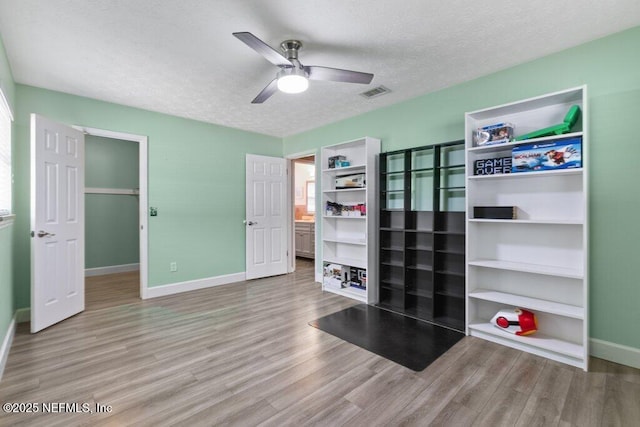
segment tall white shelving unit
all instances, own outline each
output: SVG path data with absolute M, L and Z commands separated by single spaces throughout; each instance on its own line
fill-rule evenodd
M 465 114 L 467 189 L 466 255 L 467 334 L 542 356 L 587 370 L 588 366 L 588 209 L 587 195 L 588 117 L 586 86 L 567 90 Z M 576 137 L 582 138 L 582 168 L 473 176 L 475 160 L 510 156 L 514 147 L 525 144 L 544 143 Z M 508 122 L 515 124 L 515 136 L 561 123 L 572 105 L 581 106 L 581 116 L 572 133 L 494 145 L 474 146 L 472 136 L 473 129 L 497 123 Z M 538 320 L 538 332 L 529 336 L 512 335 L 491 324 L 490 320 L 500 309 L 517 307 L 534 311 Z M 473 206 L 517 206 L 517 219 L 473 219 Z
M 324 147 L 321 151 L 322 228 L 321 229 L 323 275 L 327 265 L 340 265 L 346 269 L 353 267 L 366 270 L 366 290 L 351 286 L 340 285 L 323 277 L 323 289 L 327 291 L 355 299 L 370 304 L 378 303 L 376 256 L 376 246 L 377 226 L 376 221 L 377 201 L 375 161 L 380 151 L 380 140 L 368 137 Z M 364 215 L 357 216 L 350 214 L 340 215 L 329 215 L 326 210 L 327 202 L 337 203 L 346 206 L 365 204 L 367 209 Z M 366 182 L 365 187 L 340 189 L 336 187 L 336 177 L 357 174 L 364 174 Z M 350 166 L 329 168 L 329 157 L 344 156 Z

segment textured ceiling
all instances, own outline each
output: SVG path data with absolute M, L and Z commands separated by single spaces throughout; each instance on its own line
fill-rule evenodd
M 15 82 L 275 136 L 287 136 L 449 86 L 574 46 L 640 24 L 640 0 L 543 0 L 526 2 L 509 0 L 463 1 L 385 0 L 215 0 L 0 0 L 0 28 Z M 263 104 L 251 105 L 251 101 L 274 76 L 278 69 L 231 35 L 240 31 L 249 31 L 276 49 L 282 40 L 296 38 L 305 44 L 299 55 L 302 64 L 351 69 L 376 74 L 370 85 L 312 81 L 308 91 L 297 96 L 277 93 Z M 368 100 L 357 94 L 382 84 L 393 91 L 388 95 Z

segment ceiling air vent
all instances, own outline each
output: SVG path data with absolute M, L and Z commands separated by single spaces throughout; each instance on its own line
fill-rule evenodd
M 378 97 L 390 92 L 391 91 L 387 88 L 383 86 L 379 86 L 377 87 L 362 93 L 360 95 L 368 99 L 375 98 L 373 97 Z

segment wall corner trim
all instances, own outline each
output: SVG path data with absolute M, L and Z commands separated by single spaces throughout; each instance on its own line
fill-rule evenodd
M 603 359 L 635 368 L 640 369 L 640 349 L 592 338 L 590 340 L 590 355 Z
M 30 308 L 22 308 L 15 311 L 15 319 L 16 323 L 21 323 L 28 322 L 32 319 L 31 318 Z
M 230 274 L 212 277 L 164 285 L 146 288 L 143 299 L 153 298 L 191 291 L 217 286 L 239 282 L 246 280 L 246 273 L 244 272 Z
M 7 330 L 4 335 L 4 339 L 0 348 L 0 381 L 1 381 L 8 357 L 11 346 L 15 332 L 16 324 L 16 316 L 14 316 L 9 325 Z

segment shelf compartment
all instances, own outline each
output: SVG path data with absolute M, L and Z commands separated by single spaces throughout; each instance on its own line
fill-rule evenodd
M 322 172 L 323 174 L 336 175 L 348 174 L 352 173 L 366 169 L 366 165 L 362 164 L 355 164 L 350 166 L 337 168 L 331 168 L 323 169 Z
M 404 251 L 404 234 L 402 230 L 397 230 L 381 229 L 380 234 L 380 248 L 387 250 L 395 250 Z
M 472 217 L 473 208 L 477 206 L 515 206 L 517 210 L 517 219 L 511 221 L 526 220 L 569 220 L 573 221 L 586 218 L 587 208 L 584 196 L 585 186 L 582 175 L 560 171 L 554 172 L 552 176 L 543 172 L 531 172 L 528 182 L 525 183 L 518 179 L 478 180 L 470 181 L 467 205 L 467 210 Z
M 391 289 L 382 287 L 380 289 L 380 293 L 379 297 L 380 301 L 380 305 L 387 307 L 393 310 L 404 310 L 404 291 L 400 290 Z
M 435 264 L 435 269 L 436 273 L 441 274 L 455 275 L 464 277 L 465 273 L 465 257 L 455 254 L 444 253 L 437 257 Z
M 344 266 L 356 267 L 364 269 L 368 268 L 367 267 L 367 260 L 363 259 L 343 257 L 326 257 L 322 259 L 324 264 L 325 263 L 338 264 Z
M 430 211 L 416 211 L 412 210 L 412 211 L 407 212 L 406 223 L 406 229 L 412 231 L 424 231 L 429 232 L 433 231 L 434 212 Z
M 465 221 L 466 217 L 464 212 L 438 212 L 435 217 L 435 227 L 437 231 L 453 232 L 460 233 L 465 233 Z
M 405 166 L 405 152 L 396 152 L 394 153 L 388 153 L 384 154 L 385 161 L 381 162 L 382 173 L 390 174 L 395 173 L 403 173 Z
M 434 298 L 434 320 L 439 319 L 439 322 L 446 321 L 447 326 L 454 327 L 461 331 L 464 329 L 465 307 L 465 301 L 464 297 L 460 298 L 464 293 L 463 291 L 464 287 L 456 292 L 453 289 L 445 291 L 439 290 L 440 286 L 438 278 L 436 278 L 436 292 Z M 453 320 L 457 318 L 457 322 Z
M 435 155 L 435 151 L 433 146 L 420 149 L 416 149 L 411 151 L 411 161 L 410 166 L 411 170 L 433 169 L 434 165 Z
M 582 320 L 586 317 L 584 308 L 572 305 L 564 304 L 541 299 L 522 296 L 501 292 L 483 289 L 478 289 L 470 293 L 468 297 L 489 301 L 496 302 L 516 307 L 530 309 L 534 311 L 539 311 Z
M 431 211 L 434 209 L 432 196 L 434 184 L 434 171 L 426 169 L 425 170 L 411 171 L 411 210 L 416 211 Z
M 362 192 L 366 191 L 366 188 L 362 187 L 360 188 L 355 188 L 339 189 L 335 189 L 323 190 L 323 193 L 341 193 L 358 192 Z
M 572 138 L 583 137 L 583 132 L 573 132 L 560 135 L 556 135 L 519 141 L 514 141 L 506 143 L 483 146 L 471 147 L 468 149 L 469 153 L 494 153 L 508 150 L 511 151 L 515 146 L 550 142 L 563 139 Z
M 465 280 L 464 276 L 455 275 L 439 274 L 436 279 L 435 286 L 435 293 L 438 295 L 449 296 L 459 298 L 464 298 L 465 294 Z
M 380 220 L 380 228 L 404 229 L 404 211 L 394 211 L 384 210 L 380 212 L 379 222 Z
M 401 280 L 397 279 L 392 279 L 390 280 L 381 280 L 380 282 L 380 286 L 387 289 L 404 292 L 405 285 Z
M 433 280 L 431 272 L 422 270 L 412 269 L 407 268 L 406 273 L 405 280 L 408 289 L 422 289 L 426 290 L 430 292 L 433 288 Z
M 393 266 L 383 265 L 380 269 L 380 282 L 395 283 L 402 283 L 404 287 L 404 284 L 405 277 L 404 272 L 404 268 L 399 266 Z
M 483 259 L 478 260 L 471 261 L 467 264 L 471 266 L 507 270 L 545 275 L 556 276 L 577 279 L 584 279 L 584 271 L 573 268 L 560 267 L 517 262 Z
M 367 242 L 363 239 L 338 238 L 323 238 L 323 242 L 336 243 L 347 244 L 351 245 L 366 246 Z
M 491 224 L 487 223 L 480 226 L 476 224 L 470 228 L 470 234 L 467 247 L 467 255 L 470 260 L 495 260 L 520 264 L 525 264 L 525 268 L 532 265 L 539 265 L 541 271 L 558 271 L 560 276 L 567 270 L 583 270 L 585 262 L 583 227 L 566 227 L 559 230 L 557 226 L 523 225 L 519 227 L 506 227 L 501 224 Z
M 554 338 L 537 332 L 533 335 L 527 336 L 520 336 L 503 332 L 496 327 L 489 323 L 476 323 L 469 325 L 470 334 L 494 342 L 525 351 L 578 367 L 584 368 L 585 364 L 584 356 L 585 350 L 583 346 L 578 344 Z
M 407 295 L 405 304 L 405 308 L 404 312 L 409 316 L 424 320 L 431 320 L 433 317 L 433 302 L 431 298 L 424 298 L 416 296 Z

